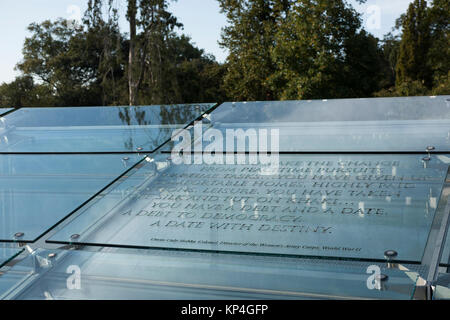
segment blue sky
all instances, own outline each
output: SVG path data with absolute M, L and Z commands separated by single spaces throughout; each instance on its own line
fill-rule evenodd
M 11 1 L 1 0 L 0 5 L 0 33 L 2 46 L 0 52 L 0 83 L 12 81 L 18 73 L 14 69 L 15 65 L 22 59 L 21 51 L 24 39 L 28 34 L 26 28 L 31 22 L 40 22 L 46 19 L 55 19 L 59 17 L 68 18 L 76 17 L 79 11 L 82 15 L 86 7 L 87 0 L 15 0 Z M 215 55 L 218 61 L 224 62 L 227 52 L 220 48 L 218 44 L 222 27 L 226 25 L 226 19 L 220 12 L 219 6 L 216 0 L 179 0 L 171 5 L 171 10 L 185 26 L 183 32 L 189 35 L 198 46 Z M 357 10 L 362 13 L 366 23 L 366 29 L 375 35 L 381 37 L 392 29 L 395 20 L 400 14 L 405 12 L 411 0 L 369 0 L 363 5 L 357 5 L 355 0 L 350 0 Z M 126 1 L 115 0 L 125 6 Z M 123 21 L 125 31 L 127 21 Z

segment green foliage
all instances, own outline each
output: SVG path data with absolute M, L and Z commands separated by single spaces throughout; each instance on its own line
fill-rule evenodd
M 167 2 L 162 0 L 136 2 L 136 9 L 138 13 L 136 17 L 135 59 L 131 65 L 128 60 L 131 40 L 119 31 L 118 12 L 113 6 L 114 0 L 88 0 L 88 7 L 81 26 L 62 19 L 31 24 L 28 29 L 32 35 L 24 40 L 23 59 L 16 67 L 24 74 L 11 83 L 1 85 L 0 100 L 4 106 L 35 106 L 39 105 L 58 106 L 103 105 L 119 105 L 128 104 L 130 100 L 129 81 L 130 69 L 137 73 L 139 80 L 136 87 L 136 104 L 166 104 L 192 102 L 212 102 L 225 97 L 222 89 L 223 67 L 216 62 L 214 57 L 206 54 L 200 49 L 194 46 L 188 37 L 175 35 L 174 28 L 181 26 L 167 10 Z
M 334 1 L 322 0 L 312 1 L 307 0 L 303 1 L 297 1 L 297 5 L 288 13 L 284 23 L 280 25 L 276 34 L 275 41 L 276 45 L 272 48 L 272 58 L 278 68 L 271 78 L 273 84 L 282 88 L 278 95 L 280 99 L 304 99 L 341 97 L 352 96 L 352 88 L 348 86 L 346 75 L 358 72 L 352 69 L 352 65 L 356 65 L 352 55 L 360 49 L 352 47 L 362 39 L 357 36 L 357 31 L 360 26 L 360 21 L 357 13 L 342 1 Z M 355 50 L 353 53 L 347 49 Z
M 343 92 L 343 96 L 352 97 L 368 97 L 372 96 L 374 92 L 384 87 L 391 81 L 390 74 L 390 67 L 385 58 L 382 46 L 380 44 L 378 39 L 363 30 L 347 39 L 344 45 L 345 55 L 344 63 L 345 67 L 341 75 L 340 81 L 344 84 Z
M 52 106 L 56 105 L 56 101 L 53 99 L 48 87 L 44 85 L 36 85 L 31 76 L 19 76 L 12 82 L 8 84 L 4 83 L 0 86 L 0 107 L 24 107 L 47 106 Z
M 77 106 L 92 103 L 97 104 L 101 103 L 96 77 L 98 62 L 98 56 L 95 50 L 89 50 L 90 43 L 86 41 L 85 35 L 81 27 L 73 27 L 65 20 L 59 20 L 54 23 L 46 21 L 40 24 L 31 24 L 28 29 L 32 33 L 31 37 L 26 39 L 23 50 L 24 60 L 16 66 L 25 75 L 34 77 L 47 86 L 54 96 L 57 105 L 72 105 Z
M 141 93 L 144 97 L 144 100 L 151 103 L 172 103 L 173 100 L 178 100 L 176 86 L 175 66 L 169 55 L 171 38 L 175 37 L 174 30 L 182 26 L 172 14 L 167 11 L 168 5 L 168 1 L 164 0 L 129 0 L 128 5 L 127 18 L 130 25 L 129 53 L 128 68 L 129 104 L 133 105 L 143 100 L 138 98 Z
M 24 40 L 23 59 L 16 65 L 21 74 L 14 82 L 0 85 L 0 105 L 5 106 L 60 106 L 191 103 L 198 102 L 219 102 L 227 100 L 268 100 L 450 94 L 450 44 L 449 36 L 450 2 L 446 0 L 425 1 L 413 0 L 407 12 L 396 19 L 396 31 L 387 34 L 381 42 L 362 28 L 360 15 L 344 0 L 218 0 L 221 10 L 227 16 L 228 24 L 223 30 L 220 44 L 230 52 L 225 64 L 216 63 L 215 58 L 194 45 L 189 37 L 175 33 L 182 25 L 168 10 L 168 0 L 126 0 L 127 18 L 130 25 L 130 33 L 122 33 L 119 27 L 119 11 L 115 0 L 88 0 L 88 7 L 81 26 L 62 19 L 31 24 L 28 29 L 31 35 Z
M 415 0 L 409 7 L 407 13 L 402 22 L 403 32 L 398 59 L 397 68 L 397 85 L 400 86 L 404 83 L 412 83 L 416 81 L 422 82 L 425 87 L 431 87 L 432 75 L 427 59 L 431 43 L 430 34 L 430 23 L 426 0 Z
M 254 1 L 248 0 L 219 0 L 222 12 L 226 14 L 229 24 L 223 31 L 221 45 L 229 50 L 229 55 L 227 59 L 227 70 L 224 80 L 224 86 L 227 94 L 235 100 L 264 100 L 276 98 L 269 79 L 276 70 L 276 65 L 271 57 L 277 26 L 282 23 L 290 8 L 292 0 L 258 0 Z
M 176 70 L 176 81 L 179 93 L 179 103 L 191 103 L 199 101 L 212 102 L 218 102 L 226 100 L 222 87 L 222 81 L 225 69 L 223 65 L 218 64 L 213 56 L 209 55 L 205 55 L 204 51 L 192 46 L 188 37 L 184 36 L 172 39 L 172 44 L 171 59 L 173 59 L 178 67 Z
M 391 70 L 397 70 L 393 73 L 395 80 L 395 86 L 392 82 L 374 95 L 379 96 L 404 96 L 450 94 L 449 81 L 450 59 L 449 25 L 450 17 L 450 3 L 446 0 L 434 0 L 429 7 L 426 1 L 416 0 L 410 4 L 406 14 L 402 15 L 397 21 L 396 28 L 404 30 L 400 36 L 395 37 L 390 34 L 385 38 L 383 49 Z
M 429 12 L 430 22 L 430 30 L 431 46 L 427 57 L 430 69 L 433 75 L 433 87 L 439 92 L 443 92 L 450 93 L 448 86 L 450 67 L 450 2 L 447 0 L 434 0 Z M 448 90 L 444 90 L 445 86 Z
M 227 61 L 227 70 L 224 81 L 227 94 L 235 100 L 301 99 L 369 96 L 383 85 L 383 72 L 387 67 L 378 40 L 364 31 L 360 31 L 361 23 L 360 17 L 346 1 L 338 0 L 251 0 L 244 1 L 232 0 L 219 0 L 223 12 L 227 15 L 229 26 L 224 29 L 221 44 L 229 50 L 230 54 Z

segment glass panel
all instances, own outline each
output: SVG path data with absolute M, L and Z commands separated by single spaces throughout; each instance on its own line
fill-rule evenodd
M 0 155 L 0 240 L 26 242 L 35 240 L 43 233 L 80 206 L 113 181 L 143 157 L 133 153 L 133 155 Z
M 84 107 L 62 108 L 23 108 L 5 117 L 0 125 L 0 152 L 46 152 L 50 153 L 65 152 L 134 152 L 138 150 L 145 152 L 151 152 L 170 139 L 174 130 L 182 128 L 211 108 L 215 104 L 197 104 L 195 105 L 152 106 L 134 107 Z
M 0 278 L 0 297 L 7 299 L 135 299 L 179 300 L 188 299 L 310 299 L 339 298 L 409 299 L 414 295 L 416 278 L 409 273 L 380 266 L 380 272 L 388 276 L 387 281 L 379 282 L 371 281 L 367 272 L 369 264 L 363 263 L 269 257 L 258 257 L 242 255 L 227 255 L 204 253 L 160 252 L 147 251 L 114 253 L 109 250 L 105 252 L 67 251 L 40 251 L 13 268 Z M 57 254 L 51 260 L 48 253 Z
M 279 129 L 280 152 L 295 152 L 308 151 L 312 152 L 329 151 L 418 151 L 422 152 L 429 146 L 433 146 L 438 151 L 450 151 L 450 96 L 433 97 L 385 98 L 300 101 L 229 103 L 225 103 L 211 113 L 209 118 L 215 129 L 221 130 L 225 136 L 225 129 L 253 129 L 257 132 L 261 129 Z M 235 146 L 236 151 L 251 151 L 246 148 Z
M 0 246 L 0 268 L 5 264 L 22 252 L 23 251 L 15 248 L 12 248 L 4 247 Z
M 81 209 L 76 216 L 50 238 L 49 242 L 93 244 L 97 245 L 218 251 L 301 256 L 334 257 L 353 259 L 384 260 L 385 250 L 397 251 L 399 261 L 420 262 L 424 251 L 450 161 L 448 157 L 438 156 L 425 163 L 420 155 L 280 155 L 278 161 L 272 158 L 270 163 L 255 155 L 241 155 L 245 164 L 187 164 L 177 165 L 162 156 L 149 157 L 143 166 L 112 186 L 96 201 Z

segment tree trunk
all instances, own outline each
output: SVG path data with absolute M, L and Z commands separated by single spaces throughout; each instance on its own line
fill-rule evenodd
M 128 0 L 128 18 L 130 26 L 130 34 L 129 57 L 128 75 L 129 93 L 129 105 L 133 106 L 137 104 L 138 87 L 138 81 L 136 78 L 136 71 L 135 73 L 136 66 L 136 31 L 136 17 L 137 13 L 136 0 Z

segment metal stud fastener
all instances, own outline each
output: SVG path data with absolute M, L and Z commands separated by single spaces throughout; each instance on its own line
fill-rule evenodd
M 124 157 L 123 160 L 125 161 L 127 161 L 131 158 L 127 157 Z
M 384 252 L 384 255 L 387 261 L 387 268 L 391 269 L 395 269 L 398 268 L 398 264 L 395 263 L 394 260 L 398 255 L 398 253 L 394 250 L 388 250 Z
M 15 239 L 16 238 L 20 238 L 24 236 L 24 233 L 22 232 L 18 232 L 14 234 Z
M 79 234 L 73 234 L 73 236 L 72 234 L 70 238 L 73 240 L 75 240 L 81 237 L 80 236 Z
M 431 159 L 431 157 L 424 157 L 422 160 L 426 162 L 429 162 Z
M 426 149 L 426 151 L 428 155 L 428 156 L 425 158 L 429 160 L 425 160 L 425 159 L 424 157 L 424 161 L 430 161 L 431 159 L 431 152 L 435 150 L 435 147 L 433 146 L 428 146 Z
M 392 250 L 388 250 L 386 251 L 385 251 L 384 255 L 387 259 L 388 258 L 392 259 L 398 256 L 398 253 L 396 251 Z
M 141 147 L 137 147 L 136 149 L 137 151 L 141 151 L 144 149 Z
M 55 253 L 50 253 L 49 255 L 48 253 L 48 258 L 52 259 L 56 257 L 58 255 Z

